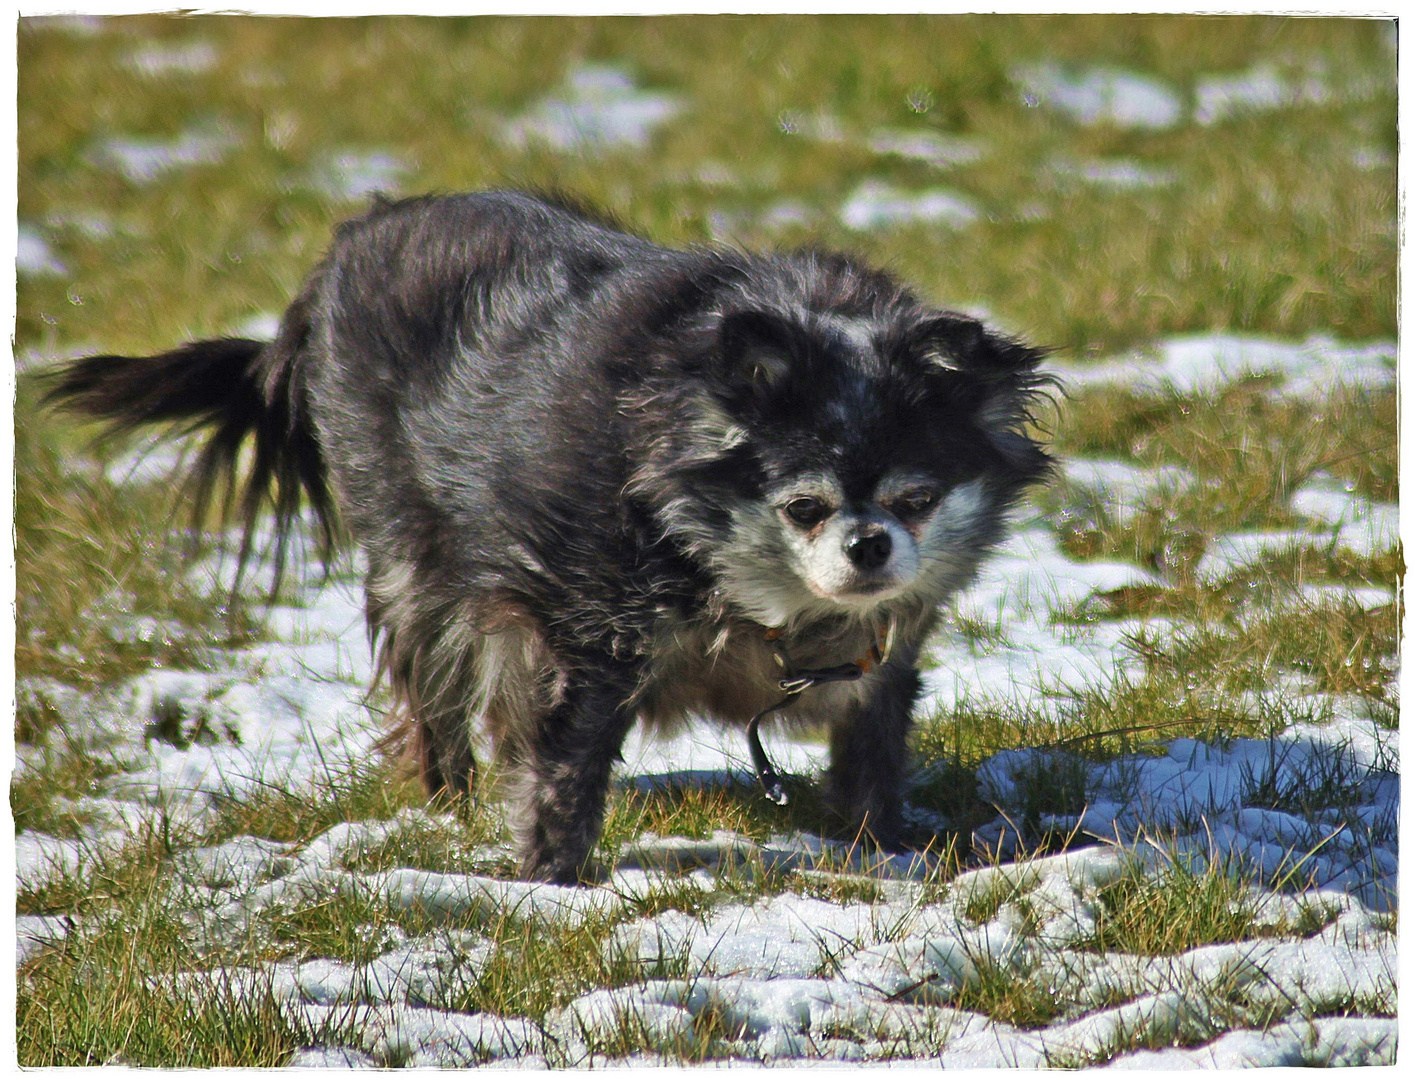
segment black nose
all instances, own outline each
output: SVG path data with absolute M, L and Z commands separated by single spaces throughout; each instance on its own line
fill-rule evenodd
M 877 570 L 888 561 L 892 548 L 891 537 L 886 530 L 880 529 L 852 537 L 845 545 L 845 552 L 852 563 L 861 569 L 869 571 Z

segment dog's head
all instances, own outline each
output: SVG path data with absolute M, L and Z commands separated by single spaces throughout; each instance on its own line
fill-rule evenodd
M 1000 535 L 1004 512 L 1024 486 L 1044 476 L 1050 460 L 1025 429 L 1041 378 L 1036 371 L 1042 353 L 989 331 L 973 318 L 924 309 L 900 290 L 879 288 L 880 276 L 855 273 L 852 292 L 835 287 L 825 304 L 806 290 L 743 288 L 714 314 L 685 374 L 691 393 L 679 400 L 669 460 L 658 459 L 674 480 L 663 489 L 662 518 L 709 564 L 732 605 L 768 626 L 845 612 L 866 615 L 898 599 L 937 605 L 970 580 L 981 557 Z

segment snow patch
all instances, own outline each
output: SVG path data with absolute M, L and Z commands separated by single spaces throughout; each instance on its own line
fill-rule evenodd
M 1068 695 L 1055 693 L 1058 689 L 1108 685 L 1123 673 L 1139 674 L 1139 662 L 1121 646 L 1129 627 L 1115 622 L 1064 628 L 1050 624 L 1050 610 L 1077 604 L 1095 592 L 1158 583 L 1155 575 L 1128 564 L 1100 562 L 1075 563 L 1064 557 L 1051 530 L 1037 525 L 1016 530 L 983 567 L 978 580 L 957 602 L 958 618 L 995 630 L 997 640 L 980 643 L 944 637 L 931 652 L 934 667 L 924 673 L 924 696 L 919 712 L 1006 702 L 1052 714 Z
M 240 322 L 233 327 L 233 332 L 238 336 L 264 341 L 271 341 L 278 335 L 282 314 L 274 312 L 260 312 Z
M 68 272 L 66 267 L 55 255 L 47 242 L 37 229 L 32 226 L 21 223 L 17 228 L 16 271 L 23 276 L 52 276 L 63 275 Z
M 17 915 L 16 920 L 16 954 L 17 966 L 22 966 L 44 950 L 62 942 L 77 925 L 71 915 Z
M 1284 377 L 1281 393 L 1292 397 L 1311 397 L 1325 394 L 1337 386 L 1380 387 L 1394 384 L 1398 351 L 1395 342 L 1375 342 L 1363 345 L 1344 344 L 1326 336 L 1314 336 L 1297 343 L 1261 337 L 1229 334 L 1208 334 L 1169 338 L 1140 354 L 1091 365 L 1056 365 L 1055 371 L 1065 385 L 1073 390 L 1100 384 L 1115 384 L 1153 391 L 1171 390 L 1182 395 L 1206 392 L 1245 375 L 1270 373 Z
M 122 66 L 146 77 L 152 78 L 175 74 L 180 75 L 199 74 L 212 68 L 217 63 L 218 53 L 211 43 L 202 40 L 183 43 L 150 43 L 132 52 L 121 61 Z
M 392 154 L 375 151 L 346 150 L 329 155 L 306 180 L 307 186 L 330 199 L 338 201 L 355 201 L 377 193 L 396 194 L 402 181 L 411 168 L 407 162 Z
M 855 189 L 839 210 L 839 217 L 848 228 L 858 231 L 881 229 L 921 222 L 944 225 L 953 228 L 963 228 L 977 219 L 981 213 L 972 202 L 960 195 L 941 189 L 931 189 L 919 192 L 904 192 L 882 181 L 868 180 Z
M 1063 463 L 1063 475 L 1069 483 L 1078 487 L 1091 489 L 1104 499 L 1107 508 L 1117 520 L 1125 521 L 1144 504 L 1147 497 L 1154 493 L 1183 490 L 1197 483 L 1197 478 L 1188 470 L 1180 466 L 1170 465 L 1148 468 L 1117 461 L 1085 459 L 1070 459 Z
M 1266 111 L 1306 104 L 1324 104 L 1331 96 L 1323 80 L 1316 74 L 1284 75 L 1273 64 L 1263 63 L 1237 74 L 1209 76 L 1199 79 L 1195 87 L 1196 104 L 1194 118 L 1198 124 L 1208 126 L 1244 112 Z
M 1130 190 L 1151 189 L 1168 186 L 1177 182 L 1178 174 L 1175 170 L 1150 166 L 1132 159 L 1121 158 L 1080 161 L 1057 159 L 1050 162 L 1049 171 L 1062 178 L 1078 180 L 1114 190 Z
M 170 140 L 120 137 L 104 141 L 95 148 L 94 157 L 98 164 L 118 172 L 131 183 L 140 185 L 150 183 L 169 171 L 180 168 L 219 162 L 235 144 L 235 139 L 229 135 L 211 130 L 189 130 Z
M 507 143 L 521 149 L 538 142 L 562 153 L 573 149 L 594 152 L 625 147 L 640 148 L 647 145 L 654 131 L 677 115 L 684 106 L 675 96 L 638 90 L 630 76 L 620 68 L 601 65 L 580 65 L 569 72 L 561 95 L 544 99 L 520 117 L 503 125 L 502 134 Z
M 1012 80 L 1024 87 L 1024 99 L 1027 104 L 1044 104 L 1087 126 L 1108 123 L 1127 128 L 1166 129 L 1179 123 L 1183 114 L 1182 100 L 1172 88 L 1158 79 L 1117 68 L 1097 67 L 1072 74 L 1055 62 L 1045 62 L 1018 67 L 1011 73 Z
M 982 140 L 947 135 L 935 132 L 903 129 L 879 129 L 870 135 L 867 146 L 879 155 L 894 155 L 923 162 L 941 170 L 977 162 L 987 155 L 989 147 Z
M 1375 502 L 1351 493 L 1330 480 L 1318 480 L 1292 493 L 1291 507 L 1296 512 L 1328 523 L 1336 527 L 1339 544 L 1363 556 L 1395 547 L 1399 541 L 1399 505 Z

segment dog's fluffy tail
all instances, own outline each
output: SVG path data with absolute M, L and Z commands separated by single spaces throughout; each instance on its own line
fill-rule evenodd
M 301 350 L 308 331 L 297 305 L 288 313 L 277 340 L 268 343 L 235 337 L 195 342 L 153 357 L 93 356 L 67 363 L 51 375 L 45 401 L 74 413 L 107 422 L 114 433 L 152 424 L 169 426 L 174 434 L 206 433 L 188 480 L 197 523 L 203 522 L 217 496 L 223 521 L 235 515 L 244 529 L 237 576 L 250 557 L 258 517 L 267 504 L 274 513 L 274 588 L 279 586 L 287 551 L 303 502 L 307 500 L 319 525 L 322 554 L 327 562 L 337 534 L 336 519 L 322 456 L 307 407 Z M 254 443 L 244 479 L 239 476 L 240 458 L 248 438 Z

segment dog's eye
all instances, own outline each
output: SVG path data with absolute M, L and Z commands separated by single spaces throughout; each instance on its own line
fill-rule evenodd
M 800 497 L 789 502 L 784 509 L 786 514 L 797 524 L 808 527 L 817 524 L 830 514 L 830 507 L 820 500 L 812 497 Z
M 926 513 L 936 504 L 938 497 L 937 492 L 925 488 L 907 493 L 893 502 L 893 510 L 897 515 L 905 517 L 916 517 Z

